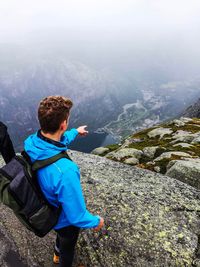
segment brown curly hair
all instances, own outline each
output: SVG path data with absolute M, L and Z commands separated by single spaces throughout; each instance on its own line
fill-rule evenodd
M 59 129 L 60 125 L 63 121 L 68 119 L 70 110 L 73 105 L 73 102 L 68 98 L 61 96 L 48 96 L 40 101 L 38 109 L 38 119 L 40 124 L 41 130 L 45 133 L 54 133 Z

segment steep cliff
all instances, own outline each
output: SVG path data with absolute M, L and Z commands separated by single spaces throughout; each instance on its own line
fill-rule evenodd
M 77 250 L 76 263 L 82 263 L 89 267 L 108 267 L 115 266 L 119 267 L 132 266 L 148 266 L 152 267 L 169 266 L 199 266 L 200 262 L 199 252 L 200 250 L 200 192 L 194 188 L 186 184 L 163 175 L 96 156 L 81 153 L 73 151 L 71 156 L 75 162 L 77 162 L 81 169 L 83 190 L 87 201 L 87 206 L 90 211 L 95 213 L 99 212 L 105 219 L 105 227 L 101 232 L 95 233 L 91 230 L 85 230 L 81 232 Z M 0 205 L 1 217 L 1 227 L 8 238 L 13 239 L 21 257 L 26 258 L 28 266 L 40 266 L 47 267 L 51 266 L 53 247 L 55 236 L 53 230 L 49 235 L 42 239 L 35 237 L 22 226 L 8 209 Z M 5 258 L 2 254 L 1 261 Z

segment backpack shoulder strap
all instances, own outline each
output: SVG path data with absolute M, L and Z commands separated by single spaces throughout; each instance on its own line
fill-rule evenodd
M 32 170 L 35 171 L 39 170 L 39 169 L 49 165 L 53 163 L 62 158 L 66 158 L 72 161 L 70 157 L 69 156 L 65 150 L 64 152 L 62 152 L 54 156 L 43 160 L 39 160 L 35 161 L 32 165 Z M 22 153 L 23 157 L 24 155 L 27 159 L 27 155 L 28 156 L 26 152 L 24 154 L 24 150 Z

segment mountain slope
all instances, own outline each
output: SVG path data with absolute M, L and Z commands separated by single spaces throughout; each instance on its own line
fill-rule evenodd
M 198 101 L 193 104 L 186 109 L 183 113 L 183 117 L 184 116 L 192 118 L 200 118 L 200 99 L 198 99 Z
M 11 68 L 0 69 L 0 103 L 1 111 L 0 118 L 4 123 L 8 125 L 9 131 L 14 141 L 15 147 L 18 148 L 22 146 L 23 141 L 27 135 L 34 132 L 39 127 L 36 114 L 39 101 L 44 97 L 51 95 L 63 95 L 71 98 L 74 102 L 74 106 L 72 110 L 71 119 L 73 123 L 73 127 L 77 127 L 81 124 L 87 124 L 91 132 L 103 126 L 115 118 L 121 111 L 123 105 L 127 102 L 126 97 L 122 97 L 121 93 L 118 93 L 120 85 L 115 83 L 104 70 L 97 70 L 80 62 L 71 61 L 59 58 L 53 59 L 36 59 L 32 61 L 23 63 L 17 63 Z M 138 93 L 131 97 L 133 102 Z

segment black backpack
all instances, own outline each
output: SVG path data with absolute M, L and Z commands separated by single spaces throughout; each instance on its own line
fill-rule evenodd
M 66 152 L 62 152 L 50 158 L 44 160 L 36 161 L 32 164 L 29 157 L 26 152 L 22 152 L 22 155 L 18 155 L 14 157 L 11 161 L 0 169 L 0 201 L 4 204 L 11 208 L 20 221 L 30 230 L 40 237 L 44 236 L 56 225 L 61 211 L 61 207 L 56 207 L 52 205 L 47 201 L 42 192 L 37 181 L 36 171 L 40 169 L 53 163 L 62 158 L 66 158 L 71 160 Z

